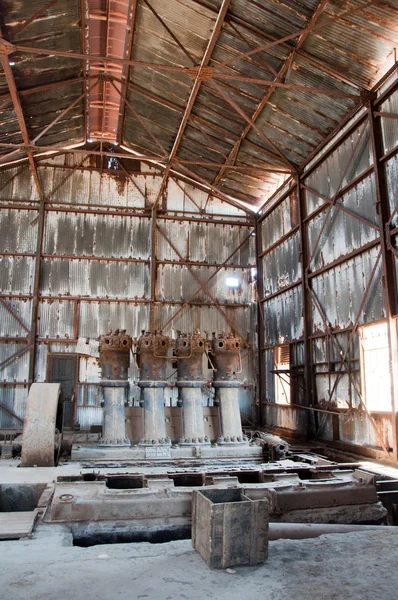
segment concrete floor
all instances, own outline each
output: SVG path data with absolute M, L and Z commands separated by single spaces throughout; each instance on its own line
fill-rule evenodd
M 60 598 L 67 600 L 203 600 L 207 599 L 228 600 L 241 600 L 245 598 L 256 598 L 265 600 L 398 600 L 398 532 L 377 531 L 323 536 L 316 539 L 299 541 L 283 540 L 271 542 L 268 562 L 257 567 L 236 567 L 233 574 L 223 570 L 210 570 L 202 559 L 192 548 L 190 540 L 154 545 L 146 543 L 106 545 L 83 548 L 61 545 L 71 543 L 61 532 L 49 536 L 38 531 L 34 540 L 11 542 L 0 542 L 0 598 L 18 600 L 53 600 Z

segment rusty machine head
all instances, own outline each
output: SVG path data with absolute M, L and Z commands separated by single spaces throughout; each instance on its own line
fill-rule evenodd
M 166 377 L 167 357 L 170 344 L 170 339 L 159 332 L 142 332 L 141 336 L 137 341 L 137 361 L 140 371 L 140 381 L 163 381 Z
M 132 346 L 132 338 L 128 335 L 126 335 L 125 330 L 116 330 L 100 337 L 99 350 L 99 360 L 102 371 L 102 380 L 128 380 L 128 371 L 130 364 L 130 353 Z
M 181 332 L 176 339 L 175 344 L 175 355 L 178 359 L 177 364 L 177 381 L 203 381 L 203 355 L 207 347 L 207 341 L 205 337 L 198 332 L 192 334 L 188 333 L 182 334 Z
M 211 354 L 215 367 L 214 380 L 219 381 L 236 381 L 242 370 L 241 359 L 241 348 L 243 343 L 240 337 L 235 336 L 231 333 L 227 334 L 222 333 L 217 336 L 213 336 Z

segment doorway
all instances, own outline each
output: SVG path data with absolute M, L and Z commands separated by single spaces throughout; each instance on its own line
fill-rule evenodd
M 77 387 L 78 363 L 78 356 L 74 354 L 51 354 L 48 356 L 47 371 L 47 381 L 53 383 L 61 383 L 63 409 L 62 424 L 63 429 L 73 429 Z

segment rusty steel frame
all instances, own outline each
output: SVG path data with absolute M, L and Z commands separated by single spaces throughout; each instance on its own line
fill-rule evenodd
M 309 34 L 309 31 L 305 32 L 302 32 L 295 46 L 290 52 L 290 53 L 279 70 L 274 80 L 275 81 L 281 80 L 284 77 L 291 67 L 298 52 Z M 239 153 L 241 145 L 251 130 L 251 125 L 247 123 L 240 136 L 230 152 L 226 163 L 235 162 Z M 271 87 L 263 97 L 257 106 L 250 120 L 254 122 L 256 121 L 266 105 L 269 101 L 275 89 Z M 309 27 L 311 27 L 315 24 L 322 13 L 328 1 L 329 0 L 320 0 L 309 22 Z M 221 168 L 212 183 L 217 185 L 224 175 L 225 169 Z M 282 42 L 279 39 L 278 44 Z M 294 167 L 293 172 L 296 170 Z
M 262 45 L 254 49 L 244 53 L 239 53 L 227 61 L 218 64 L 217 67 L 220 68 L 227 66 L 238 60 L 241 60 L 250 56 L 286 42 L 303 36 L 307 37 L 311 33 L 320 29 L 344 17 L 359 11 L 363 11 L 372 6 L 377 5 L 382 6 L 382 2 L 377 0 L 369 1 L 366 5 L 344 11 L 318 24 L 316 22 L 318 18 L 314 19 L 314 15 L 323 11 L 328 1 L 329 0 L 322 0 L 315 10 L 309 24 L 304 28 L 286 36 Z
M 292 163 L 288 160 L 274 142 L 263 133 L 251 118 L 246 115 L 246 114 L 238 105 L 222 88 L 213 78 L 209 83 L 221 96 L 237 113 L 239 115 L 245 120 L 247 124 L 251 126 L 256 132 L 263 141 L 270 146 L 279 157 L 279 158 L 290 170 L 294 172 L 295 168 Z
M 328 208 L 321 228 L 318 234 L 315 244 L 312 249 L 308 262 L 307 269 L 310 269 L 311 264 L 315 256 L 316 252 L 332 210 L 336 205 L 339 194 L 341 187 L 353 160 L 367 127 L 367 122 L 365 121 L 359 136 L 351 152 L 337 186 L 336 191 L 332 198 L 328 199 L 328 203 L 330 200 L 330 204 Z
M 156 228 L 180 259 L 182 263 L 188 270 L 191 275 L 201 287 L 203 282 L 202 282 L 189 263 L 183 256 L 169 238 L 162 228 L 158 225 L 156 225 Z M 231 327 L 232 332 L 238 334 L 243 340 L 244 337 L 240 331 L 239 328 L 234 320 L 229 318 L 225 311 L 221 307 L 218 301 L 211 292 L 207 288 L 206 284 L 202 289 L 206 295 L 210 298 L 216 307 L 224 317 L 226 321 Z
M 192 65 L 196 65 L 196 61 L 185 47 L 178 38 L 168 26 L 158 13 L 147 0 L 141 0 L 149 9 L 155 17 L 160 23 L 177 45 L 184 53 L 188 58 L 191 61 Z
M 303 85 L 289 84 L 291 83 L 276 82 L 259 78 L 254 78 L 231 74 L 232 75 L 214 74 L 212 81 L 239 81 L 267 87 L 288 89 L 293 90 L 307 92 L 313 94 L 323 95 L 331 97 L 344 98 L 355 100 L 360 100 L 361 96 L 358 94 L 352 94 L 335 90 L 330 90 Z
M 138 0 L 129 0 L 129 3 L 127 15 L 127 23 L 130 28 L 127 35 L 125 46 L 125 57 L 129 60 L 131 60 L 134 38 Z M 123 65 L 122 74 L 122 81 L 124 81 L 124 85 L 120 108 L 121 115 L 119 115 L 118 128 L 116 136 L 116 139 L 119 144 L 122 142 L 123 132 L 125 117 L 125 104 L 128 92 L 128 84 L 130 77 L 130 65 Z
M 244 239 L 239 245 L 216 270 L 190 297 L 187 301 L 185 301 L 180 309 L 170 317 L 166 323 L 164 323 L 160 329 L 165 329 L 180 313 L 184 308 L 190 304 L 193 299 L 202 291 L 218 273 L 222 268 L 229 266 L 228 263 L 231 259 L 243 246 L 252 236 L 252 233 L 255 232 L 255 227 Z M 231 304 L 227 306 L 237 306 L 237 305 Z
M 36 20 L 45 12 L 55 4 L 59 1 L 57 0 L 51 0 L 35 12 L 32 16 L 25 20 L 21 23 L 17 24 L 12 30 L 11 35 L 11 39 L 12 39 L 29 25 Z
M 2 410 L 11 417 L 16 420 L 22 424 L 23 424 L 23 420 L 19 417 L 12 411 L 8 408 L 1 402 L 0 403 L 0 410 Z M 3 385 L 2 383 L 1 385 Z
M 173 159 L 175 158 L 186 127 L 194 104 L 202 83 L 202 75 L 203 69 L 207 67 L 211 59 L 212 54 L 221 30 L 230 4 L 230 0 L 223 0 L 215 24 L 200 65 L 197 70 L 196 76 L 187 102 L 181 122 L 170 153 L 158 195 L 155 202 L 157 206 L 165 190 L 167 184 L 167 180 L 171 170 Z
M 370 121 L 371 138 L 375 160 L 372 166 L 342 189 L 338 186 L 337 197 L 341 197 L 347 191 L 371 173 L 375 173 L 377 191 L 379 224 L 372 223 L 365 218 L 343 207 L 343 211 L 358 219 L 378 232 L 381 236 L 313 272 L 307 272 L 308 276 L 288 287 L 303 286 L 303 293 L 310 295 L 310 302 L 314 302 L 324 323 L 325 332 L 317 335 L 309 333 L 309 342 L 320 335 L 331 340 L 342 357 L 339 371 L 332 371 L 337 377 L 330 391 L 330 398 L 332 397 L 345 364 L 348 365 L 347 371 L 350 381 L 361 399 L 360 385 L 351 378 L 353 372 L 349 365 L 354 359 L 349 357 L 352 340 L 359 326 L 359 321 L 363 307 L 369 295 L 374 278 L 381 259 L 383 271 L 383 286 L 386 297 L 387 313 L 390 312 L 389 324 L 392 379 L 392 387 L 397 387 L 397 367 L 398 361 L 396 324 L 391 307 L 397 305 L 397 291 L 395 285 L 395 276 L 392 263 L 392 252 L 388 245 L 392 217 L 394 216 L 389 207 L 385 177 L 384 164 L 386 159 L 395 154 L 396 148 L 385 155 L 383 151 L 380 118 L 389 116 L 377 111 L 373 108 L 398 88 L 396 81 L 387 91 L 383 93 L 383 98 L 375 98 L 370 103 L 368 114 L 353 121 L 345 133 L 321 156 L 314 163 L 309 170 L 301 172 L 297 182 L 300 192 L 303 197 L 301 214 L 299 219 L 300 239 L 306 241 L 308 222 L 327 207 L 332 208 L 333 198 L 328 198 L 312 189 L 303 182 L 320 162 L 325 160 L 352 132 L 363 124 L 363 134 Z M 370 249 L 379 246 L 380 250 L 376 259 L 353 326 L 343 329 L 332 330 L 310 285 L 310 279 Z M 302 192 L 314 193 L 327 202 L 306 217 L 304 196 Z M 272 205 L 272 198 L 268 201 L 272 206 L 258 217 L 258 225 L 291 194 L 294 188 L 289 187 Z M 394 458 L 397 459 L 398 417 L 396 401 L 393 394 L 393 416 Z M 382 434 L 367 407 L 363 406 L 368 418 L 378 437 L 385 453 L 391 457 Z M 348 346 L 344 351 L 335 336 L 348 331 Z M 297 231 L 297 226 L 272 245 L 274 249 Z M 257 251 L 259 264 L 271 249 Z M 312 360 L 305 359 L 306 367 L 312 369 Z M 353 113 L 344 119 L 343 126 L 353 117 Z M 260 353 L 268 348 L 265 344 L 260 344 Z M 271 296 L 278 295 L 286 291 L 284 287 Z M 312 154 L 308 162 L 319 153 L 319 149 Z M 260 305 L 270 298 L 262 298 Z M 357 148 L 355 148 L 349 161 L 350 163 Z M 390 70 L 390 74 L 396 69 L 396 65 Z M 305 341 L 306 335 L 297 342 Z M 325 141 L 320 147 L 326 147 Z M 312 315 L 309 326 L 312 327 Z M 313 257 L 308 262 L 308 268 Z M 274 348 L 273 343 L 269 348 Z
M 387 242 L 386 229 L 389 225 L 389 220 L 391 216 L 391 211 L 389 205 L 388 192 L 385 169 L 379 160 L 384 154 L 383 138 L 381 127 L 381 117 L 374 117 L 374 103 L 370 100 L 368 110 L 368 116 L 374 160 L 377 203 L 377 209 L 380 227 L 380 243 L 382 259 L 384 297 L 389 343 L 389 363 L 391 375 L 392 428 L 393 436 L 394 458 L 398 461 L 398 353 L 397 322 L 393 317 L 397 312 L 397 282 L 395 271 L 394 256 L 388 248 Z M 398 89 L 396 81 L 394 89 Z

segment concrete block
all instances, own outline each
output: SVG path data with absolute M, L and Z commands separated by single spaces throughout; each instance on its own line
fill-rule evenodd
M 209 490 L 194 491 L 192 502 L 192 544 L 211 568 L 225 568 L 237 565 L 254 565 L 265 562 L 268 556 L 268 503 L 266 499 L 252 500 L 245 496 L 241 489 L 215 489 Z

